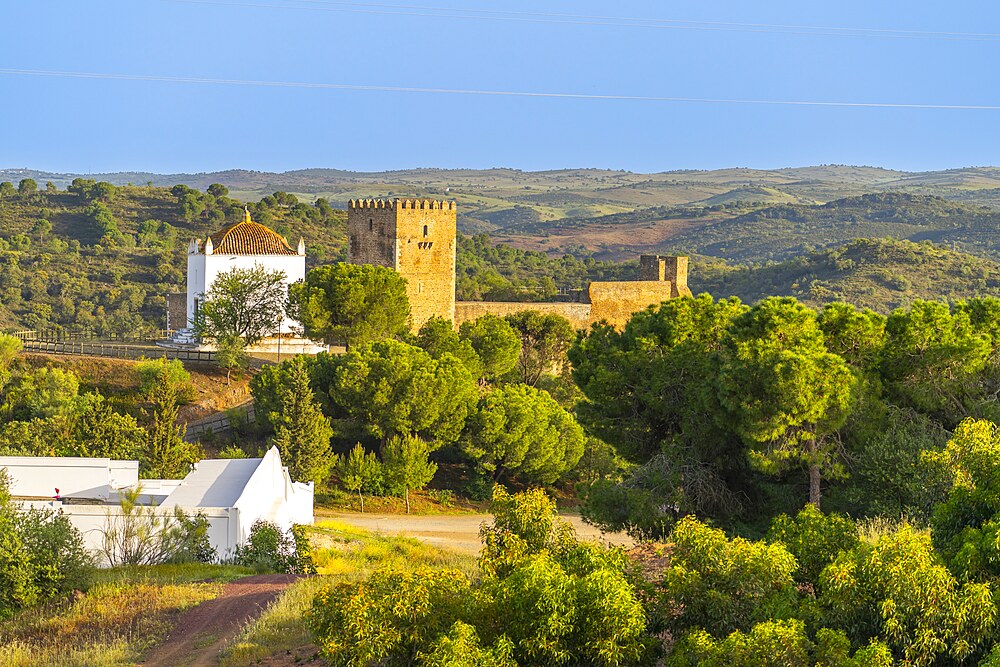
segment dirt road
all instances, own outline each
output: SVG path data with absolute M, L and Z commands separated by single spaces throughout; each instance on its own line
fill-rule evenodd
M 482 523 L 492 521 L 492 516 L 488 514 L 462 515 L 389 515 L 349 513 L 317 514 L 317 521 L 327 518 L 336 520 L 358 528 L 389 535 L 405 535 L 439 546 L 448 547 L 476 554 L 480 550 L 479 528 Z M 571 523 L 581 538 L 589 540 L 602 540 L 616 545 L 633 546 L 633 540 L 623 533 L 603 533 L 596 528 L 585 523 L 577 516 L 570 515 L 561 517 Z
M 285 589 L 297 579 L 297 575 L 272 574 L 246 577 L 227 584 L 219 597 L 202 603 L 182 614 L 167 639 L 161 644 L 153 648 L 141 664 L 147 667 L 202 667 L 216 664 L 218 654 L 228 640 L 234 636 L 244 625 L 256 617 Z

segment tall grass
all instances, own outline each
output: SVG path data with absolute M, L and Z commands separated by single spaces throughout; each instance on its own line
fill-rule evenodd
M 329 519 L 310 528 L 309 535 L 319 576 L 298 581 L 224 648 L 221 663 L 222 667 L 233 667 L 255 663 L 268 656 L 312 645 L 312 637 L 305 623 L 305 611 L 311 606 L 313 598 L 322 587 L 337 581 L 353 581 L 366 579 L 374 570 L 388 568 L 410 570 L 425 566 L 460 569 L 471 577 L 475 571 L 475 559 L 467 554 L 431 546 L 410 538 L 374 534 Z

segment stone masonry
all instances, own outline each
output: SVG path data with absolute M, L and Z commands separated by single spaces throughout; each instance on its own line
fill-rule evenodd
M 349 242 L 349 262 L 353 264 L 372 264 L 394 269 L 407 280 L 407 294 L 411 309 L 412 326 L 415 330 L 434 315 L 455 321 L 456 206 L 454 202 L 419 200 L 353 200 L 349 203 L 347 227 Z
M 489 302 L 455 302 L 456 239 L 456 204 L 452 202 L 421 200 L 351 200 L 348 207 L 349 262 L 353 264 L 372 264 L 394 269 L 406 279 L 413 331 L 433 316 L 441 316 L 457 325 L 488 313 L 502 316 L 521 311 L 532 310 L 563 315 L 577 328 L 586 328 L 592 323 L 605 321 L 620 329 L 635 312 L 669 299 L 692 295 L 687 283 L 688 257 L 646 255 L 640 256 L 639 279 L 635 281 L 592 282 L 575 303 Z

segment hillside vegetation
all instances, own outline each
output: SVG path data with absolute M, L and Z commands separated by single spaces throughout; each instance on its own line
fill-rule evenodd
M 531 215 L 542 221 L 591 217 L 655 207 L 707 206 L 725 202 L 792 203 L 822 203 L 866 193 L 893 192 L 938 196 L 968 203 L 996 204 L 1000 199 L 1000 168 L 986 167 L 929 172 L 904 172 L 865 166 L 821 165 L 773 170 L 737 168 L 710 170 L 680 170 L 650 174 L 598 169 L 569 169 L 529 172 L 513 169 L 416 169 L 381 172 L 354 172 L 332 169 L 306 169 L 277 173 L 240 170 L 193 174 L 159 174 L 136 172 L 90 175 L 97 180 L 119 185 L 147 183 L 161 188 L 181 184 L 202 190 L 215 183 L 221 183 L 242 199 L 255 200 L 277 191 L 293 193 L 306 202 L 322 197 L 334 202 L 353 198 L 404 197 L 450 198 L 459 202 L 459 228 L 467 234 L 498 230 L 509 224 L 528 222 Z M 16 183 L 25 177 L 65 187 L 80 174 L 51 173 L 24 169 L 0 169 L 0 180 Z
M 650 252 L 692 255 L 691 287 L 753 301 L 765 295 L 794 295 L 814 305 L 840 298 L 885 312 L 914 298 L 965 298 L 990 292 L 996 285 L 996 261 L 1000 256 L 1000 214 L 989 208 L 922 195 L 868 194 L 817 205 L 791 204 L 764 206 L 737 202 L 697 208 L 660 207 L 546 222 L 530 207 L 516 206 L 497 235 L 459 236 L 457 255 L 457 295 L 460 300 L 548 301 L 567 291 L 583 289 L 592 280 L 626 280 L 635 278 L 637 255 Z M 19 193 L 12 184 L 0 188 L 0 326 L 8 328 L 88 330 L 102 336 L 154 334 L 165 327 L 165 295 L 185 290 L 187 244 L 242 218 L 244 204 L 217 183 L 204 193 L 187 187 L 121 186 L 79 179 L 65 191 L 54 186 Z M 345 259 L 346 213 L 321 197 L 308 205 L 287 192 L 277 191 L 248 204 L 255 220 L 270 226 L 293 242 L 306 238 L 308 268 Z M 855 239 L 907 239 L 920 245 L 878 241 L 858 243 Z
M 180 186 L 170 189 L 142 186 L 116 187 L 91 181 L 71 186 L 72 191 L 48 190 L 21 193 L 0 187 L 0 327 L 39 329 L 53 327 L 91 329 L 103 335 L 141 333 L 165 328 L 165 294 L 185 290 L 187 245 L 192 238 L 204 238 L 225 225 L 242 219 L 244 203 L 228 197 L 225 188 L 214 189 L 218 196 Z M 288 237 L 293 245 L 301 235 L 307 242 L 307 266 L 335 260 L 345 255 L 345 212 L 334 210 L 324 199 L 312 204 L 299 203 L 293 196 L 278 192 L 249 205 L 254 218 Z
M 918 299 L 951 301 L 993 295 L 1000 289 L 1000 264 L 992 260 L 950 250 L 924 242 L 887 239 L 859 239 L 831 249 L 816 251 L 786 261 L 759 266 L 734 268 L 695 263 L 690 284 L 695 291 L 706 291 L 718 297 L 735 296 L 750 304 L 772 295 L 793 296 L 814 307 L 834 301 L 843 301 L 885 313 Z

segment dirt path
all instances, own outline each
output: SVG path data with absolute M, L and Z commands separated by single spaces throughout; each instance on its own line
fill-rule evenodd
M 207 667 L 215 664 L 219 651 L 246 623 L 255 618 L 285 589 L 297 579 L 296 575 L 272 574 L 246 577 L 227 584 L 219 597 L 202 603 L 182 614 L 167 639 L 161 644 L 153 648 L 141 664 L 148 667 Z
M 358 528 L 389 535 L 405 535 L 438 546 L 448 547 L 476 554 L 481 547 L 479 528 L 482 523 L 492 521 L 492 516 L 488 514 L 456 515 L 396 515 L 345 513 L 317 513 L 317 522 L 327 518 L 336 520 Z M 590 540 L 601 540 L 617 545 L 632 546 L 635 542 L 623 533 L 605 533 L 583 521 L 576 515 L 560 516 L 572 525 L 581 539 Z

